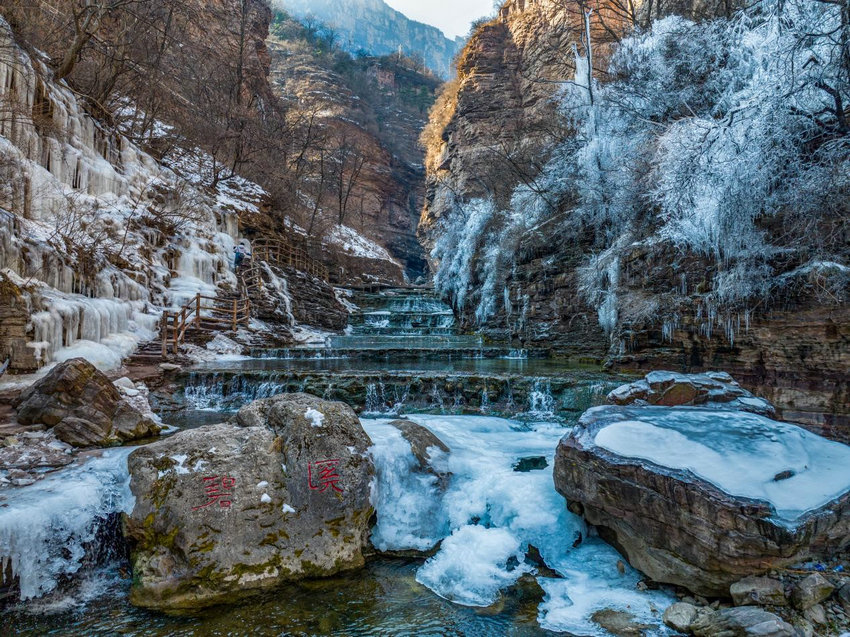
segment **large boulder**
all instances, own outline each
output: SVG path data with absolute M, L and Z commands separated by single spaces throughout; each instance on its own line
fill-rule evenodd
M 431 431 L 425 427 L 409 420 L 395 420 L 389 424 L 399 430 L 411 448 L 411 452 L 418 463 L 416 469 L 421 474 L 428 474 L 437 478 L 437 486 L 440 492 L 444 493 L 448 488 L 451 477 L 445 462 L 435 462 L 435 460 L 444 460 L 446 454 L 450 453 L 450 448 Z
M 850 447 L 824 439 L 795 426 L 741 411 L 694 408 L 628 407 L 605 406 L 589 410 L 558 446 L 554 471 L 556 488 L 567 499 L 571 509 L 599 528 L 600 534 L 626 555 L 632 564 L 656 581 L 680 585 L 702 595 L 728 597 L 731 585 L 750 575 L 759 575 L 809 559 L 824 559 L 850 545 L 850 491 Z
M 653 371 L 643 379 L 617 388 L 608 395 L 608 402 L 618 405 L 654 405 L 670 407 L 683 406 L 720 406 L 755 413 L 772 418 L 776 416 L 775 407 L 765 400 L 757 397 L 740 386 L 727 372 L 710 372 L 702 374 L 686 374 L 664 371 Z
M 138 606 L 163 610 L 193 609 L 224 603 L 298 579 L 322 577 L 363 566 L 373 508 L 369 500 L 374 470 L 367 449 L 372 445 L 351 408 L 300 394 L 261 400 L 242 409 L 232 423 L 192 429 L 135 451 L 130 457 L 131 488 L 137 502 L 126 522 L 126 533 L 133 544 L 134 583 L 130 600 Z
M 754 607 L 740 607 L 702 614 L 690 627 L 693 634 L 697 637 L 796 637 L 797 633 L 793 627 L 776 615 Z
M 58 364 L 42 379 L 23 392 L 16 404 L 18 422 L 25 426 L 40 425 L 51 428 L 58 439 L 77 447 L 108 446 L 158 435 L 161 429 L 148 412 L 144 413 L 129 403 L 110 380 L 85 359 L 77 358 Z

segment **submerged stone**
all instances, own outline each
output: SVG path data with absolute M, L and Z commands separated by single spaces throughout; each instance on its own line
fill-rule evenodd
M 641 623 L 630 613 L 624 611 L 610 610 L 598 611 L 592 615 L 592 621 L 616 637 L 644 637 L 649 630 L 653 630 L 655 626 Z
M 513 466 L 514 471 L 519 472 L 523 472 L 540 471 L 545 469 L 549 466 L 545 457 L 539 456 L 541 457 L 528 457 L 519 459 Z

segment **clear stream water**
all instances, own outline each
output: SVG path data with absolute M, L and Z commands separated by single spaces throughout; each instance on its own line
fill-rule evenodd
M 431 559 L 374 558 L 365 570 L 324 580 L 299 583 L 245 603 L 180 617 L 154 614 L 128 605 L 129 565 L 120 543 L 104 551 L 117 527 L 117 511 L 127 510 L 125 452 L 120 450 L 16 493 L 7 491 L 7 507 L 0 506 L 0 555 L 11 553 L 28 591 L 49 593 L 0 612 L 0 635 L 540 635 L 544 634 L 607 635 L 598 613 L 611 610 L 630 613 L 652 635 L 666 634 L 659 617 L 671 599 L 664 591 L 637 592 L 640 574 L 622 565 L 620 555 L 593 535 L 553 489 L 552 470 L 555 448 L 574 416 L 603 398 L 618 381 L 591 367 L 569 365 L 538 352 L 517 351 L 458 333 L 451 312 L 429 292 L 402 290 L 353 297 L 359 307 L 347 335 L 320 348 L 256 352 L 256 359 L 205 364 L 183 378 L 187 388 L 165 420 L 184 428 L 217 422 L 247 401 L 284 390 L 303 389 L 328 397 L 347 399 L 361 409 L 379 476 L 374 501 L 379 515 L 372 542 L 382 551 L 437 550 Z M 430 428 L 452 451 L 433 460 L 452 475 L 448 488 L 442 488 L 434 477 L 413 472 L 415 460 L 399 432 L 387 423 L 400 412 Z M 518 461 L 532 458 L 536 471 L 516 471 Z M 530 546 L 537 550 L 547 568 L 527 558 Z

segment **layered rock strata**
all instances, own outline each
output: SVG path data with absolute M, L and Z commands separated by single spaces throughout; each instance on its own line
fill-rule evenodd
M 732 585 L 747 576 L 758 575 L 810 559 L 825 559 L 850 545 L 850 485 L 835 481 L 850 452 L 846 446 L 814 437 L 798 428 L 737 411 L 699 408 L 619 407 L 592 408 L 559 444 L 554 471 L 556 487 L 572 509 L 598 528 L 601 536 L 622 551 L 631 564 L 656 581 L 680 585 L 702 595 L 727 597 Z M 676 442 L 664 447 L 656 435 Z M 812 491 L 824 496 L 804 503 Z

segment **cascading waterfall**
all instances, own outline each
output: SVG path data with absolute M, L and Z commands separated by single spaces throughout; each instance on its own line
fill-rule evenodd
M 529 396 L 528 414 L 537 417 L 554 417 L 557 408 L 556 402 L 552 394 L 551 382 L 539 379 L 534 381 Z

